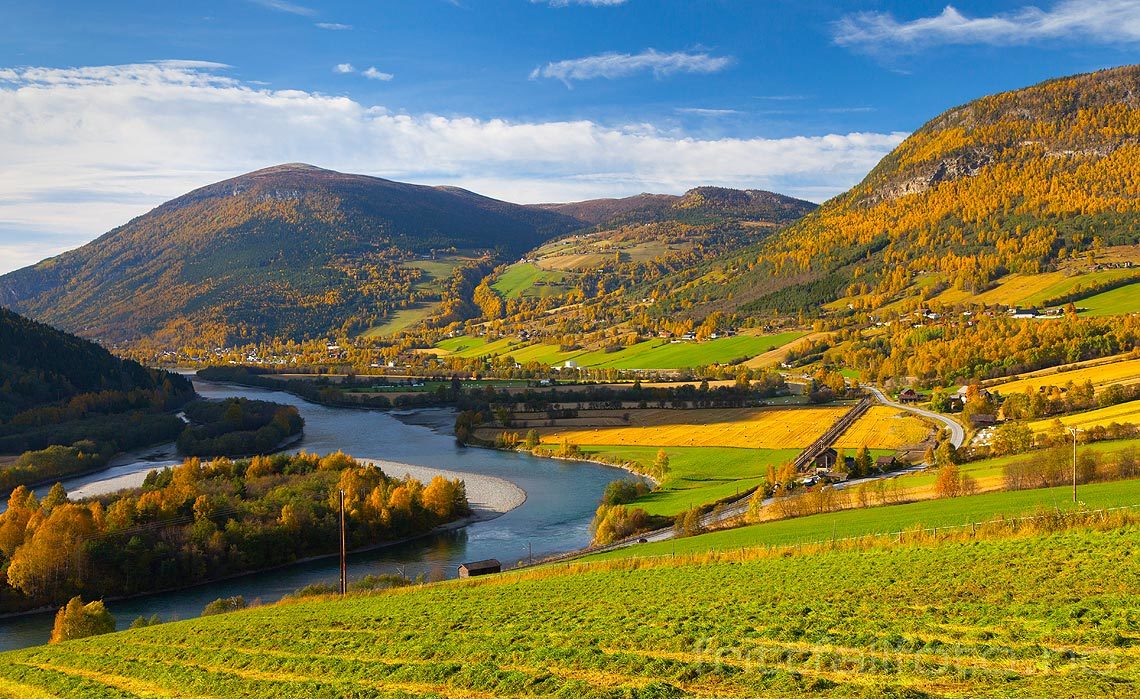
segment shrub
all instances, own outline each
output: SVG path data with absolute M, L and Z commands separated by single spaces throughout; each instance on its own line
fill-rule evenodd
M 54 644 L 62 641 L 78 639 L 116 631 L 116 623 L 114 618 L 106 609 L 102 601 L 96 601 L 84 604 L 80 596 L 75 596 L 57 612 L 50 640 Z
M 249 605 L 243 596 L 236 596 L 216 599 L 205 606 L 201 616 L 207 616 L 232 612 L 248 608 Z

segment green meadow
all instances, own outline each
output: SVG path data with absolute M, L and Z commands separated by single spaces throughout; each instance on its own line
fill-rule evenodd
M 323 598 L 171 623 L 0 655 L 0 696 L 27 698 L 230 697 L 317 699 L 339 697 L 493 699 L 497 697 L 554 696 L 581 699 L 678 699 L 684 697 L 1040 697 L 1135 696 L 1140 689 L 1139 608 L 1134 576 L 1138 526 L 1123 521 L 1036 533 L 879 546 L 823 548 L 807 554 L 713 556 L 703 561 L 620 562 L 565 566 L 337 599 Z

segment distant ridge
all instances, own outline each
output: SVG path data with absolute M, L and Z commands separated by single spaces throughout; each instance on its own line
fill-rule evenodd
M 167 345 L 194 338 L 221 344 L 278 337 L 299 339 L 359 330 L 423 296 L 423 272 L 404 263 L 440 251 L 464 251 L 468 254 L 517 255 L 554 236 L 583 226 L 579 220 L 558 213 L 506 203 L 457 188 L 414 185 L 294 163 L 263 169 L 194 190 L 164 204 L 80 248 L 0 277 L 0 303 L 66 330 L 113 343 L 155 339 Z

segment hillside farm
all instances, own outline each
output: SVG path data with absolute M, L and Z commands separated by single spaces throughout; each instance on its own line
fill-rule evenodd
M 846 412 L 846 407 L 790 407 L 780 408 L 672 410 L 666 409 L 629 410 L 630 422 L 622 426 L 538 428 L 543 444 L 559 444 L 564 440 L 581 445 L 646 446 L 673 447 L 731 447 L 753 449 L 802 449 L 824 433 L 828 427 Z

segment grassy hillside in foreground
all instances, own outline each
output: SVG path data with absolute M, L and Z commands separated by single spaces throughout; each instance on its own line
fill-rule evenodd
M 1101 530 L 1075 528 L 1035 536 L 818 551 L 809 555 L 714 558 L 702 565 L 624 564 L 505 575 L 476 582 L 442 584 L 338 601 L 319 600 L 209 617 L 0 655 L 0 696 L 49 696 L 382 697 L 515 697 L 640 698 L 790 696 L 851 697 L 939 697 L 962 696 L 1074 697 L 1134 695 L 1140 682 L 1140 658 L 1134 651 L 1140 602 L 1134 589 L 1136 525 Z
M 919 527 L 957 527 L 964 524 L 1029 515 L 1041 508 L 1066 511 L 1074 509 L 1070 487 L 1063 487 L 986 493 L 978 495 L 848 510 L 763 523 L 669 541 L 651 543 L 591 556 L 588 561 L 633 557 L 662 556 L 736 550 L 746 547 L 780 546 L 815 543 L 838 539 L 896 532 Z M 1140 480 L 1121 481 L 1083 485 L 1078 487 L 1079 500 L 1086 508 L 1099 509 L 1140 504 Z

